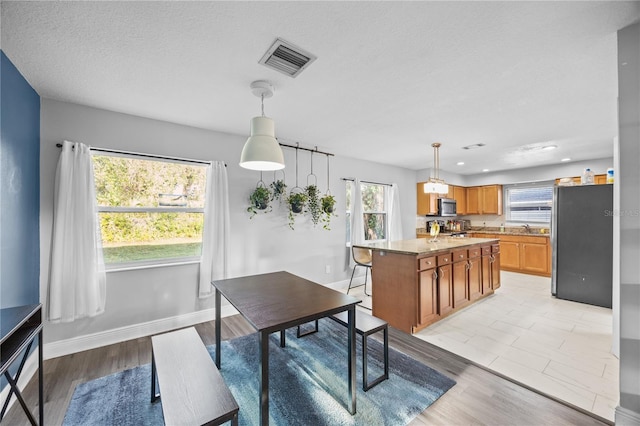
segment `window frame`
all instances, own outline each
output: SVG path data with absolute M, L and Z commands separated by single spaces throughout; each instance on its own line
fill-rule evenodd
M 382 187 L 384 200 L 383 201 L 384 210 L 380 211 L 376 210 L 365 210 L 364 205 L 361 200 L 363 207 L 362 211 L 363 217 L 363 224 L 365 221 L 365 214 L 380 214 L 384 215 L 384 239 L 367 240 L 363 229 L 363 234 L 364 242 L 371 243 L 383 242 L 387 241 L 388 229 L 388 197 L 387 184 L 364 181 L 360 181 L 361 188 L 361 196 L 363 192 L 362 189 L 362 185 L 377 186 Z M 356 183 L 355 180 L 349 179 L 344 179 L 346 184 L 345 187 L 345 197 L 346 239 L 346 246 L 351 247 L 351 214 L 352 216 L 351 204 L 352 200 L 348 193 L 350 186 L 351 188 L 351 196 L 353 196 L 353 190 Z
M 103 252 L 103 259 L 106 272 L 112 272 L 126 270 L 130 270 L 198 263 L 201 261 L 202 255 L 200 251 L 200 255 L 171 257 L 165 257 L 159 258 L 107 263 Z M 103 213 L 201 213 L 203 217 L 203 224 L 206 219 L 205 216 L 205 206 L 199 207 L 167 206 L 149 207 L 131 206 L 127 207 L 117 206 L 102 206 L 96 203 L 96 208 L 98 216 Z M 203 197 L 206 197 L 206 169 L 208 163 L 200 161 L 191 161 L 186 159 L 161 157 L 150 154 L 117 152 L 113 152 L 108 150 L 91 150 L 92 157 L 96 156 L 117 157 L 142 161 L 153 161 L 178 164 L 188 166 L 203 167 L 205 170 L 205 181 L 202 190 Z M 202 250 L 202 235 L 201 233 L 200 244 Z M 102 229 L 100 229 L 100 236 L 102 242 Z M 104 252 L 104 245 L 101 250 Z
M 530 220 L 513 219 L 511 214 L 512 212 L 511 208 L 510 191 L 512 190 L 535 189 L 545 189 L 549 188 L 553 198 L 553 189 L 555 185 L 555 181 L 546 181 L 540 181 L 512 184 L 507 184 L 503 185 L 503 195 L 504 205 L 503 205 L 505 221 L 507 225 L 514 225 L 531 224 L 543 226 L 549 226 L 551 223 L 551 219 L 552 197 L 549 202 L 549 220 L 542 220 L 528 219 Z M 546 206 L 548 205 L 540 203 L 540 206 Z

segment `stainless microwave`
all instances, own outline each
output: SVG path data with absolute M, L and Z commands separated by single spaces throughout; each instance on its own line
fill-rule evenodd
M 449 216 L 457 216 L 456 204 L 456 200 L 452 199 L 442 198 L 438 198 L 438 216 L 446 217 Z

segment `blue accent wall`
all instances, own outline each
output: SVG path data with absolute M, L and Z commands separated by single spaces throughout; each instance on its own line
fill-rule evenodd
M 40 149 L 40 97 L 6 55 L 0 50 L 0 221 L 0 308 L 39 303 L 40 250 L 39 245 L 40 177 L 39 165 Z

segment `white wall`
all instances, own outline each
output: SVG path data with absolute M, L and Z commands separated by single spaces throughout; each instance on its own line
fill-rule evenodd
M 331 231 L 323 230 L 320 224 L 316 229 L 307 221 L 299 221 L 293 231 L 287 225 L 286 209 L 277 206 L 271 214 L 259 214 L 251 220 L 246 210 L 248 197 L 259 179 L 260 173 L 239 168 L 238 161 L 246 137 L 195 128 L 46 99 L 42 99 L 41 123 L 41 300 L 46 301 L 50 253 L 54 179 L 60 149 L 55 146 L 65 139 L 84 143 L 91 146 L 204 160 L 224 160 L 228 166 L 231 220 L 230 277 L 281 270 L 286 270 L 311 280 L 326 284 L 349 278 L 350 271 L 345 269 L 345 216 L 342 211 L 345 205 L 345 185 L 341 178 L 351 177 L 399 185 L 405 238 L 414 238 L 416 202 L 415 193 L 416 171 L 344 157 L 331 157 L 330 191 L 337 199 L 337 217 L 332 221 Z M 140 270 L 108 273 L 106 311 L 103 315 L 66 324 L 45 324 L 45 344 L 191 313 L 213 308 L 213 298 L 202 300 L 197 299 L 197 265 L 180 265 Z M 318 185 L 323 194 L 327 185 L 325 156 L 314 155 L 314 173 L 318 178 Z M 299 186 L 304 187 L 310 170 L 310 152 L 299 151 Z M 295 185 L 294 150 L 285 149 L 286 182 L 290 189 Z M 268 184 L 273 180 L 273 172 L 263 174 Z M 306 141 L 301 146 L 314 147 L 314 141 Z M 325 273 L 326 264 L 332 272 Z
M 640 25 L 637 23 L 618 31 L 618 85 L 619 153 L 620 175 L 619 182 L 620 208 L 619 212 L 620 242 L 619 276 L 620 282 L 620 393 L 619 405 L 616 410 L 616 424 L 625 425 L 640 425 L 640 229 L 640 172 L 638 168 L 640 157 Z

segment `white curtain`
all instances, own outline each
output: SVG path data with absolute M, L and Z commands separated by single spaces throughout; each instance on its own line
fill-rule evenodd
M 388 241 L 394 241 L 403 239 L 402 222 L 398 185 L 394 183 L 387 188 L 388 211 L 388 233 L 387 237 Z
M 355 179 L 352 183 L 353 187 L 351 203 L 350 232 L 351 232 L 350 239 L 352 244 L 359 244 L 365 242 L 363 213 L 362 200 L 361 185 L 359 179 Z M 349 246 L 347 255 L 349 260 L 348 265 L 351 269 L 355 265 L 351 253 L 351 249 Z
M 83 144 L 64 141 L 56 172 L 54 200 L 53 232 L 50 277 L 48 296 L 49 320 L 53 322 L 70 322 L 83 317 L 91 317 L 104 313 L 106 294 L 106 281 L 98 216 L 95 193 L 93 167 L 89 147 Z
M 227 278 L 228 270 L 229 222 L 230 222 L 229 213 L 228 181 L 226 167 L 223 161 L 214 161 L 207 167 L 207 174 L 206 193 L 202 247 L 202 256 L 200 264 L 199 283 L 199 298 L 205 298 L 211 296 L 214 292 L 211 284 L 213 280 Z

